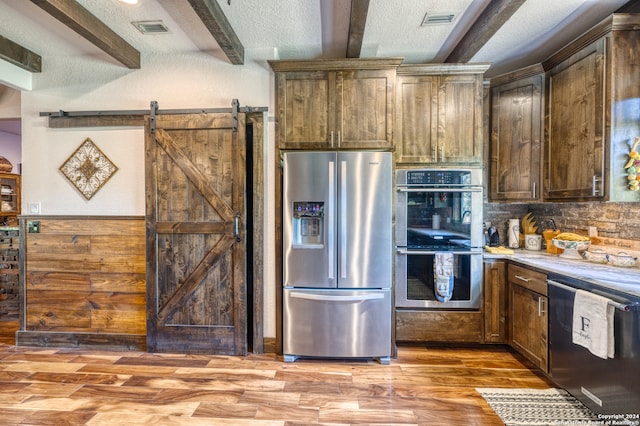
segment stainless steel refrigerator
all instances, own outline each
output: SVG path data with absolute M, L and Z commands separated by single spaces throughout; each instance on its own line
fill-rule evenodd
M 392 276 L 392 158 L 390 152 L 285 152 L 283 166 L 283 349 L 285 361 L 290 362 L 301 356 L 343 358 L 378 358 L 383 363 L 389 363 L 392 351 L 392 302 L 391 298 Z

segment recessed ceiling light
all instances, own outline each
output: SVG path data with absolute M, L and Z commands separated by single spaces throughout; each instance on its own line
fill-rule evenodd
M 138 3 L 138 0 L 118 0 L 121 2 L 127 4 L 134 5 Z
M 424 17 L 422 21 L 421 26 L 443 24 L 448 24 L 452 23 L 455 19 L 455 13 L 431 13 L 427 12 Z
M 131 22 L 140 32 L 144 34 L 149 34 L 166 33 L 168 32 L 168 28 L 162 21 L 159 20 L 155 21 L 137 21 Z

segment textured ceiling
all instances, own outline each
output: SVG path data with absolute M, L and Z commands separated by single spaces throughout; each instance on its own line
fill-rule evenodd
M 212 0 L 217 2 L 244 48 L 245 62 L 264 59 L 266 52 L 281 59 L 305 59 L 342 58 L 346 56 L 352 2 L 345 0 Z M 404 57 L 407 63 L 444 62 L 465 34 L 489 4 L 491 0 L 370 0 L 362 42 L 360 57 Z M 544 60 L 558 49 L 625 4 L 627 0 L 526 0 L 507 22 L 473 55 L 470 62 L 489 62 L 493 65 L 486 74 L 490 77 Z M 203 51 L 222 61 L 228 62 L 226 55 L 186 0 L 140 0 L 137 5 L 126 5 L 116 0 L 76 0 L 140 52 L 141 56 L 176 52 Z M 29 0 L 0 0 L 0 34 L 41 56 L 45 73 L 48 57 L 87 55 L 101 61 L 118 62 Z M 160 20 L 170 29 L 166 34 L 142 35 L 130 22 Z M 449 13 L 456 15 L 452 23 L 420 26 L 426 13 L 432 14 Z

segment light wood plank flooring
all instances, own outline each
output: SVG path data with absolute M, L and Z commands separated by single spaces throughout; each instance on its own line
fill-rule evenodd
M 389 424 L 403 425 L 499 425 L 503 424 L 476 391 L 474 387 L 511 387 L 548 388 L 550 383 L 530 369 L 525 361 L 505 347 L 471 348 L 452 348 L 420 346 L 400 346 L 398 357 L 386 366 L 370 360 L 351 361 L 302 359 L 294 363 L 284 363 L 281 357 L 271 354 L 236 357 L 96 351 L 92 350 L 18 347 L 0 342 L 0 425 L 7 425 L 214 425 Z

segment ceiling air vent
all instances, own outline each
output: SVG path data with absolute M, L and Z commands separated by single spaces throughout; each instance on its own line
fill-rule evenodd
M 455 18 L 455 13 L 426 13 L 420 26 L 434 25 L 443 24 L 449 24 L 453 22 Z
M 162 21 L 136 21 L 131 23 L 142 33 L 145 34 L 150 34 L 167 33 L 168 29 Z

